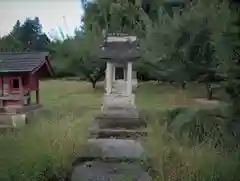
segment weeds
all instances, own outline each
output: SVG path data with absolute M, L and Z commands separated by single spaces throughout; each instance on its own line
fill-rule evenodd
M 94 117 L 95 113 L 99 111 L 100 107 L 100 94 L 91 95 L 91 87 L 82 82 L 72 83 L 61 81 L 47 81 L 42 83 L 42 94 L 41 94 L 44 106 L 44 109 L 38 112 L 31 121 L 29 125 L 26 126 L 18 132 L 0 136 L 0 142 L 1 146 L 0 153 L 0 181 L 47 181 L 64 180 L 67 176 L 68 171 L 71 169 L 71 165 L 79 154 L 84 150 L 88 134 L 87 129 Z M 70 94 L 62 99 L 56 97 L 61 97 L 66 94 Z M 93 96 L 87 101 L 82 101 L 88 97 Z M 77 94 L 74 92 L 81 92 L 81 94 Z M 54 102 L 58 98 L 58 103 Z M 98 110 L 96 108 L 99 103 Z
M 154 177 L 156 181 L 203 181 L 211 181 L 240 180 L 240 174 L 238 174 L 238 170 L 240 165 L 240 161 L 238 156 L 238 152 L 233 150 L 231 151 L 224 149 L 220 145 L 216 147 L 216 144 L 210 141 L 193 144 L 191 139 L 189 136 L 190 134 L 178 136 L 173 132 L 169 131 L 169 126 L 167 122 L 164 123 L 159 121 L 166 119 L 166 114 L 162 113 L 163 114 L 155 114 L 155 120 L 152 115 L 150 117 L 148 130 L 148 136 L 145 141 L 146 147 L 150 157 L 153 166 L 154 172 Z M 178 110 L 176 111 L 173 110 L 174 113 L 171 113 L 170 116 L 176 115 L 176 112 L 182 112 Z M 189 127 L 189 132 L 191 132 L 191 127 Z M 186 128 L 184 132 L 187 132 Z

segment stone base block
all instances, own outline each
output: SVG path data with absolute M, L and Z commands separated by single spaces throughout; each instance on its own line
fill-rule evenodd
M 132 96 L 127 95 L 111 94 L 105 94 L 103 98 L 102 108 L 102 112 L 105 109 L 107 109 L 111 107 L 125 108 L 129 108 L 136 109 L 135 102 L 135 94 L 130 95 Z
M 14 115 L 11 117 L 12 121 L 13 127 L 19 128 L 25 126 L 27 123 L 27 118 L 26 114 L 16 114 L 18 115 Z

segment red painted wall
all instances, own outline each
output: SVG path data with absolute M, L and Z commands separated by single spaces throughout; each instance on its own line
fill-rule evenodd
M 10 76 L 8 76 L 2 77 L 5 82 L 9 84 L 5 88 L 6 92 L 11 95 L 22 96 L 27 92 L 30 91 L 35 91 L 39 90 L 39 82 L 38 75 L 37 73 L 33 74 L 29 73 L 25 73 L 16 75 Z M 5 100 L 3 106 L 23 106 L 23 104 L 22 100 Z M 13 88 L 13 81 L 14 79 L 18 79 L 21 84 L 21 80 L 23 84 L 23 88 L 20 84 L 17 89 Z M 2 87 L 1 83 L 0 81 L 0 86 Z M 1 78 L 0 80 L 1 82 Z M 24 89 L 21 89 L 22 88 Z
M 28 91 L 29 89 L 30 91 L 30 76 L 27 74 L 25 74 L 21 76 L 23 82 L 23 86 L 24 90 Z
M 34 91 L 38 90 L 38 78 L 37 74 L 31 74 L 31 80 L 30 87 L 32 91 Z
M 12 81 L 15 79 L 17 79 L 21 78 L 23 83 L 23 88 L 24 92 L 30 91 L 34 91 L 38 90 L 39 86 L 38 88 L 38 75 L 36 74 L 24 73 L 26 74 L 22 74 L 17 76 L 7 76 L 3 77 L 4 81 L 8 82 L 8 86 L 9 88 L 8 92 L 11 93 L 18 93 L 20 92 L 20 88 L 16 89 L 13 89 Z M 1 83 L 0 86 L 1 87 L 2 87 Z
M 23 105 L 21 103 L 21 101 L 17 100 L 8 100 L 6 101 L 5 102 L 5 106 L 19 105 L 19 106 Z

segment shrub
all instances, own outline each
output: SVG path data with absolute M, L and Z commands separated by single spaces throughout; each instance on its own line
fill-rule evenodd
M 142 112 L 141 114 L 144 118 L 148 120 L 148 122 L 152 122 L 152 119 L 156 121 L 162 126 L 166 125 L 166 129 L 170 132 L 176 137 L 180 138 L 184 141 L 184 139 L 188 139 L 188 142 L 194 145 L 205 142 L 210 142 L 216 146 L 219 145 L 226 147 L 234 147 L 238 144 L 238 140 L 233 136 L 231 128 L 230 130 L 229 127 L 228 110 L 225 106 L 224 108 L 220 107 L 213 109 L 203 109 L 189 108 L 177 108 L 169 109 L 165 111 L 160 111 L 154 112 L 154 111 L 146 113 Z

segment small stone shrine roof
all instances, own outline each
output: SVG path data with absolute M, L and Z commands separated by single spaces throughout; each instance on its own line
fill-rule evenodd
M 106 38 L 105 39 L 104 43 L 102 46 L 102 50 L 100 54 L 100 59 L 104 59 L 108 61 L 119 62 L 123 62 L 133 61 L 141 57 L 140 53 L 140 49 L 138 44 L 137 37 L 135 36 L 130 36 L 126 34 L 108 34 Z

